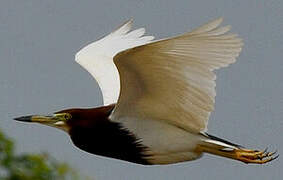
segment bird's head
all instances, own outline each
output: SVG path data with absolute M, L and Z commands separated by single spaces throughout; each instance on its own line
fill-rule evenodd
M 85 109 L 67 109 L 56 112 L 51 114 L 45 115 L 35 115 L 23 116 L 15 118 L 14 119 L 18 121 L 27 122 L 32 122 L 41 124 L 57 128 L 65 131 L 68 132 L 73 128 L 88 128 L 94 126 L 102 121 L 108 118 L 114 106 L 115 105 L 111 106 L 97 108 Z
M 70 127 L 69 126 L 69 122 L 72 121 L 73 117 L 74 116 L 70 113 L 62 111 L 62 112 L 55 113 L 46 115 L 31 115 L 14 118 L 14 120 L 25 122 L 32 122 L 41 124 L 49 126 L 58 128 L 68 132 Z

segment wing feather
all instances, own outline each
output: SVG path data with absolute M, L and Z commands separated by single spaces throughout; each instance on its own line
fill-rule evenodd
M 179 36 L 150 43 L 123 51 L 117 54 L 114 58 L 114 62 L 118 69 L 121 82 L 121 86 L 119 100 L 110 119 L 118 121 L 126 117 L 134 117 L 160 120 L 174 125 L 192 132 L 206 131 L 208 119 L 214 108 L 215 94 L 215 82 L 216 76 L 213 70 L 223 67 L 235 62 L 243 44 L 241 39 L 234 34 L 226 34 L 230 30 L 230 26 L 219 27 L 223 18 L 219 18 L 200 27 L 190 32 Z
M 91 74 L 97 82 L 102 92 L 104 105 L 112 104 L 117 102 L 120 90 L 120 81 L 118 72 L 116 66 L 114 65 L 113 58 L 116 54 L 124 50 L 145 44 L 150 42 L 155 37 L 151 36 L 143 36 L 145 32 L 145 28 L 141 28 L 130 32 L 132 25 L 133 20 L 131 19 L 123 24 L 110 34 L 99 40 L 90 44 L 83 48 L 77 53 L 75 58 L 77 62 Z

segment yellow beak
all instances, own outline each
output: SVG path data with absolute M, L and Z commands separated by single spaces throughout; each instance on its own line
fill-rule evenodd
M 14 118 L 14 120 L 25 122 L 34 122 L 42 124 L 49 126 L 58 128 L 65 131 L 69 131 L 67 130 L 69 129 L 66 123 L 67 120 L 71 118 L 70 114 L 66 113 L 57 113 L 59 114 L 47 115 L 35 115 L 25 116 Z

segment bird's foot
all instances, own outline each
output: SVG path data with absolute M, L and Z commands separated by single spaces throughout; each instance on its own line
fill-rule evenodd
M 266 148 L 264 151 L 253 150 L 247 149 L 236 149 L 234 151 L 236 158 L 234 158 L 245 163 L 249 163 L 262 164 L 269 162 L 279 157 L 280 156 L 275 154 L 277 154 L 277 151 L 273 152 L 268 152 Z

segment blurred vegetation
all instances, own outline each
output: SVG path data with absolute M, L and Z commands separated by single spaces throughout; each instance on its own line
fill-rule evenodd
M 14 145 L 12 141 L 4 135 L 0 129 L 0 179 L 3 180 L 66 180 L 70 180 L 89 179 L 87 178 L 79 178 L 78 174 L 65 163 L 61 163 L 46 154 L 25 154 L 19 155 L 15 154 L 14 149 Z

